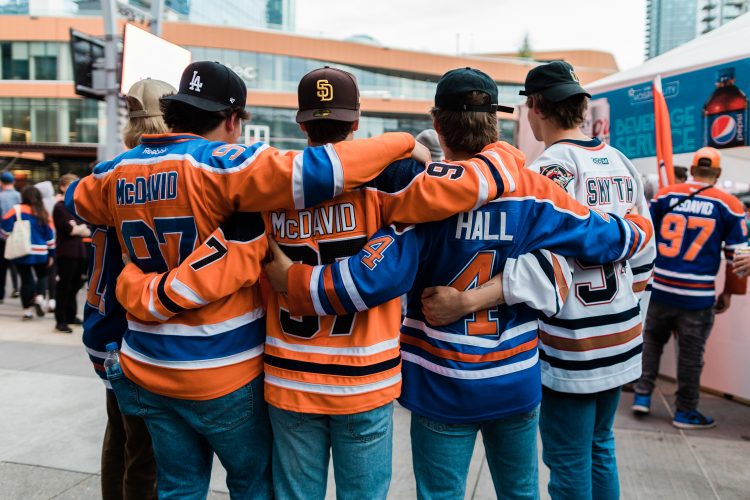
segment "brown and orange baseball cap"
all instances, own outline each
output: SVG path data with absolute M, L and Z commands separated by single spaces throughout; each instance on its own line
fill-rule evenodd
M 712 147 L 703 147 L 696 152 L 693 159 L 692 166 L 696 166 L 700 167 L 703 166 L 720 169 L 721 167 L 721 155 L 719 151 Z
M 303 76 L 298 87 L 298 103 L 299 107 L 296 117 L 297 123 L 320 119 L 326 119 L 353 122 L 359 119 L 360 113 L 359 90 L 355 76 L 343 70 L 327 66 L 314 70 Z

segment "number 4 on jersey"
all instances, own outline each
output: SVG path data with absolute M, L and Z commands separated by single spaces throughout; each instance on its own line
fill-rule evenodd
M 462 292 L 480 286 L 491 279 L 495 256 L 495 251 L 482 251 L 476 255 L 449 285 Z M 498 311 L 496 308 L 476 312 L 471 319 L 465 321 L 466 327 L 466 333 L 469 335 L 496 335 L 498 331 L 497 315 Z
M 384 253 L 393 242 L 392 236 L 384 235 L 369 241 L 362 249 L 368 254 L 360 260 L 371 270 L 374 270 L 377 265 L 383 258 Z

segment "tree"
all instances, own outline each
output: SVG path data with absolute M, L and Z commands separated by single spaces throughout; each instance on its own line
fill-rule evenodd
M 530 37 L 528 32 L 526 32 L 523 39 L 521 45 L 518 50 L 518 57 L 525 58 L 532 58 L 533 52 L 531 45 Z

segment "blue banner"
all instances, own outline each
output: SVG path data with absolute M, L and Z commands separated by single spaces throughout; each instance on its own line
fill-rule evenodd
M 747 95 L 750 91 L 750 58 L 662 78 L 663 90 L 670 113 L 674 154 L 694 151 L 705 145 L 721 148 L 748 146 L 748 102 Z M 630 158 L 655 157 L 654 112 L 652 81 L 645 81 L 628 87 L 593 95 L 592 105 L 608 102 L 610 143 Z

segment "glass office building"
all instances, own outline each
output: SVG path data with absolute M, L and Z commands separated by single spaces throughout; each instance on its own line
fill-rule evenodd
M 357 76 L 362 98 L 362 115 L 356 137 L 368 137 L 391 131 L 407 131 L 415 134 L 432 126 L 429 114 L 438 79 L 446 70 L 467 65 L 481 68 L 496 80 L 502 104 L 514 104 L 523 99 L 517 94 L 528 71 L 536 62 L 508 57 L 459 57 L 392 49 L 370 44 L 305 37 L 288 32 L 293 26 L 294 0 L 272 0 L 252 1 L 259 7 L 251 16 L 263 29 L 238 29 L 216 13 L 212 18 L 207 10 L 216 2 L 197 0 L 166 0 L 170 12 L 164 25 L 163 37 L 190 50 L 193 60 L 214 60 L 229 66 L 242 77 L 248 88 L 248 110 L 252 113 L 251 125 L 258 125 L 267 130 L 269 143 L 282 149 L 300 149 L 306 144 L 305 137 L 294 120 L 297 105 L 296 92 L 300 78 L 313 69 L 326 65 L 342 68 Z M 16 165 L 32 165 L 36 160 L 56 172 L 71 168 L 84 174 L 95 159 L 105 133 L 106 122 L 103 102 L 78 97 L 74 92 L 69 33 L 70 29 L 100 37 L 103 29 L 97 0 L 0 0 L 0 169 L 11 160 Z M 499 115 L 503 139 L 513 142 L 516 128 L 515 116 Z M 616 66 L 592 70 L 587 64 L 581 80 L 591 81 L 616 71 Z M 143 9 L 150 8 L 149 0 L 130 0 Z M 34 179 L 46 176 L 42 168 L 31 172 Z M 246 5 L 248 0 L 229 0 Z M 43 12 L 54 12 L 50 15 L 34 15 Z
M 647 59 L 657 56 L 695 38 L 697 34 L 697 15 L 698 11 L 697 4 L 698 0 L 647 0 L 646 55 Z
M 719 27 L 750 11 L 750 0 L 647 0 L 646 59 L 651 58 L 668 51 L 701 35 Z

